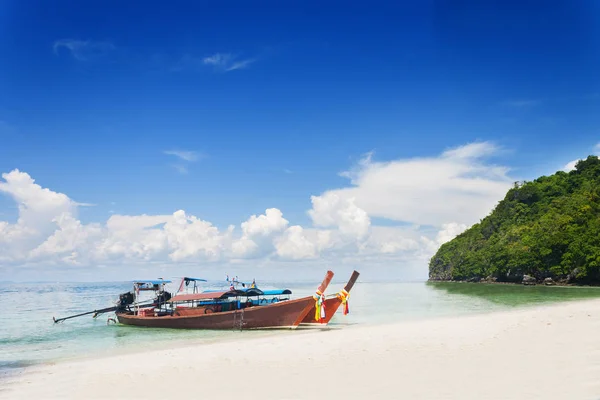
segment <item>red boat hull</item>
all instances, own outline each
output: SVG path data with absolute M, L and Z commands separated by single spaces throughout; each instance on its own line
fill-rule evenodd
M 327 324 L 331 320 L 338 309 L 342 303 L 340 299 L 336 297 L 325 299 L 325 317 L 319 323 L 315 318 L 315 314 L 316 310 L 314 304 L 304 318 L 301 323 L 304 324 Z
M 319 321 L 315 320 L 316 308 L 313 302 L 313 306 L 303 319 L 301 323 L 304 324 L 316 325 L 314 324 L 323 325 L 328 324 L 342 303 L 341 297 L 336 296 L 325 299 L 324 303 L 325 305 L 325 317 Z M 356 271 L 354 271 L 344 289 L 349 293 L 354 285 L 360 274 Z
M 123 324 L 144 327 L 182 329 L 202 329 L 221 330 L 244 329 L 279 328 L 296 328 L 305 317 L 314 304 L 314 300 L 311 296 L 299 299 L 284 301 L 266 306 L 257 306 L 231 311 L 208 313 L 200 313 L 191 310 L 182 312 L 177 315 L 155 316 L 140 316 L 127 313 L 117 313 L 118 321 Z

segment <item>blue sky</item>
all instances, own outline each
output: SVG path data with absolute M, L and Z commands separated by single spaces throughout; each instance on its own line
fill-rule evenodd
M 282 210 L 291 224 L 309 225 L 310 196 L 351 185 L 339 172 L 350 169 L 370 150 L 376 162 L 436 157 L 449 148 L 487 141 L 503 150 L 495 152 L 490 162 L 511 168 L 511 177 L 529 179 L 556 171 L 571 160 L 591 154 L 600 139 L 600 42 L 599 3 L 594 1 L 512 1 L 494 2 L 460 1 L 359 3 L 324 2 L 127 2 L 7 1 L 0 4 L 0 172 L 8 172 L 16 168 L 29 174 L 42 186 L 93 206 L 78 209 L 82 223 L 105 222 L 110 215 L 170 214 L 181 208 L 224 229 L 272 206 Z M 0 220 L 15 223 L 18 213 L 10 196 L 0 197 Z M 183 160 L 167 151 L 194 152 L 194 161 Z

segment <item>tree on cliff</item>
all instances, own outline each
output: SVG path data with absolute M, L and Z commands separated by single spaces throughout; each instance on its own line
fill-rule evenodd
M 590 156 L 578 162 L 574 170 L 568 173 L 560 171 L 549 177 L 543 176 L 532 182 L 516 183 L 499 203 L 491 214 L 451 241 L 443 244 L 430 261 L 429 274 L 431 280 L 464 280 L 494 278 L 500 281 L 520 281 L 525 273 L 540 280 L 549 277 L 558 280 L 580 283 L 600 283 L 600 160 L 595 156 Z

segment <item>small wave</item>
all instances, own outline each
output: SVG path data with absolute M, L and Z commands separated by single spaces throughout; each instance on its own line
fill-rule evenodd
M 3 370 L 21 369 L 24 368 L 34 365 L 34 363 L 30 361 L 22 360 L 17 360 L 13 361 L 0 361 L 0 371 Z
M 19 374 L 22 372 L 28 367 L 35 365 L 33 362 L 24 360 L 6 361 L 0 361 L 0 382 L 6 379 Z

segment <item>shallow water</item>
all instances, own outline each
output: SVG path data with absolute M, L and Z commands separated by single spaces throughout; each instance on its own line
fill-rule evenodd
M 119 294 L 130 290 L 130 283 L 124 282 L 109 283 L 22 283 L 0 284 L 0 302 L 3 306 L 0 328 L 0 376 L 17 371 L 26 366 L 38 363 L 88 355 L 99 355 L 149 346 L 163 348 L 173 345 L 174 341 L 194 341 L 198 343 L 269 334 L 294 334 L 286 331 L 265 332 L 249 331 L 193 331 L 140 328 L 111 324 L 107 325 L 107 318 L 115 314 L 104 314 L 95 319 L 88 315 L 55 325 L 52 320 L 53 316 L 59 317 L 111 306 Z M 395 322 L 409 320 L 487 312 L 515 307 L 570 300 L 600 297 L 600 288 L 555 287 L 456 283 L 395 282 L 375 283 L 358 281 L 351 294 L 349 305 L 350 313 L 347 317 L 338 312 L 330 324 L 333 328 L 346 325 Z M 262 285 L 264 289 L 276 287 L 293 289 L 294 297 L 312 295 L 315 285 L 286 283 L 279 282 Z M 342 287 L 344 283 L 332 283 L 331 287 L 335 290 Z

